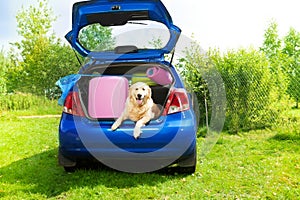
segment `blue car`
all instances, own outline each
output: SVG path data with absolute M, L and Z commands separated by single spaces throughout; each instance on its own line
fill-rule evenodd
M 78 73 L 62 78 L 58 83 L 62 89 L 63 93 L 60 101 L 63 105 L 63 111 L 59 127 L 59 151 L 58 156 L 59 164 L 64 167 L 66 171 L 71 171 L 84 162 L 95 161 L 117 170 L 132 173 L 144 173 L 175 166 L 185 173 L 193 173 L 196 168 L 197 158 L 196 141 L 197 125 L 192 95 L 185 88 L 184 84 L 172 63 L 175 46 L 180 36 L 181 30 L 173 24 L 171 16 L 160 0 L 95 0 L 75 3 L 73 7 L 72 30 L 65 36 L 73 48 L 86 59 Z M 124 110 L 125 104 L 130 86 L 138 82 L 146 83 L 151 89 L 151 96 L 155 104 L 159 105 L 160 111 L 158 116 L 152 119 L 141 129 L 142 133 L 138 139 L 133 137 L 135 122 L 130 120 L 125 120 L 117 130 L 112 131 L 111 126 Z

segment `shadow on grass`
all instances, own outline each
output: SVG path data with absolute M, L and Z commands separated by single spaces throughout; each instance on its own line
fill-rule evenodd
M 295 134 L 291 134 L 279 133 L 277 134 L 270 139 L 281 141 L 299 141 L 300 143 L 300 135 Z
M 92 188 L 101 185 L 108 188 L 129 188 L 141 185 L 155 185 L 169 180 L 182 178 L 185 175 L 167 174 L 170 171 L 161 171 L 156 173 L 136 174 L 132 174 L 115 171 L 105 167 L 100 167 L 98 166 L 87 169 L 83 168 L 73 173 L 66 173 L 62 167 L 58 166 L 57 161 L 57 149 L 54 149 L 14 162 L 7 166 L 0 168 L 0 185 L 9 185 L 9 189 L 5 188 L 1 188 L 0 193 L 0 197 L 12 195 L 21 190 L 25 193 L 32 194 L 40 194 L 47 197 L 54 197 L 68 191 L 72 188 L 88 187 Z

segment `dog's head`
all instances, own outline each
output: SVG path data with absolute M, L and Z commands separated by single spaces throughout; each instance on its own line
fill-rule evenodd
M 151 97 L 151 89 L 146 83 L 140 82 L 138 82 L 130 86 L 129 92 L 130 100 L 136 104 L 140 106 L 144 105 Z

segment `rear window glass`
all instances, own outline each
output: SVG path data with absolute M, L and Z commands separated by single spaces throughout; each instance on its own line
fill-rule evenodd
M 79 43 L 86 49 L 92 51 L 109 51 L 114 50 L 115 47 L 120 46 L 126 46 L 128 45 L 135 46 L 139 49 L 161 49 L 166 46 L 170 38 L 170 34 L 168 28 L 163 24 L 158 22 L 147 20 L 140 20 L 136 21 L 130 21 L 124 25 L 120 26 L 110 26 L 112 27 L 101 26 L 99 23 L 91 24 L 82 28 L 79 33 Z

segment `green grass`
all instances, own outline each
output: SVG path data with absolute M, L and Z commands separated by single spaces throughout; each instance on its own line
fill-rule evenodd
M 62 167 L 57 165 L 57 148 L 58 144 L 57 135 L 59 118 L 29 119 L 20 119 L 9 114 L 10 117 L 0 118 L 1 137 L 0 142 L 0 199 L 7 199 L 138 199 L 261 199 L 297 199 L 300 195 L 300 138 L 278 137 L 282 133 L 288 135 L 288 129 L 283 133 L 281 129 L 254 131 L 237 135 L 222 134 L 214 147 L 206 157 L 201 157 L 199 152 L 196 174 L 190 175 L 183 175 L 165 172 L 141 174 L 129 174 L 106 169 L 80 170 L 73 173 L 65 173 Z M 198 137 L 198 151 L 202 149 L 203 139 Z M 295 127 L 295 132 L 299 131 L 300 127 Z
M 41 98 L 39 99 L 41 104 L 42 105 L 36 104 L 32 105 L 27 108 L 12 110 L 0 109 L 0 120 L 18 118 L 16 117 L 24 116 L 43 115 L 57 115 L 61 114 L 62 110 L 62 107 L 57 104 L 57 100 L 49 101 L 51 100 L 41 100 Z

